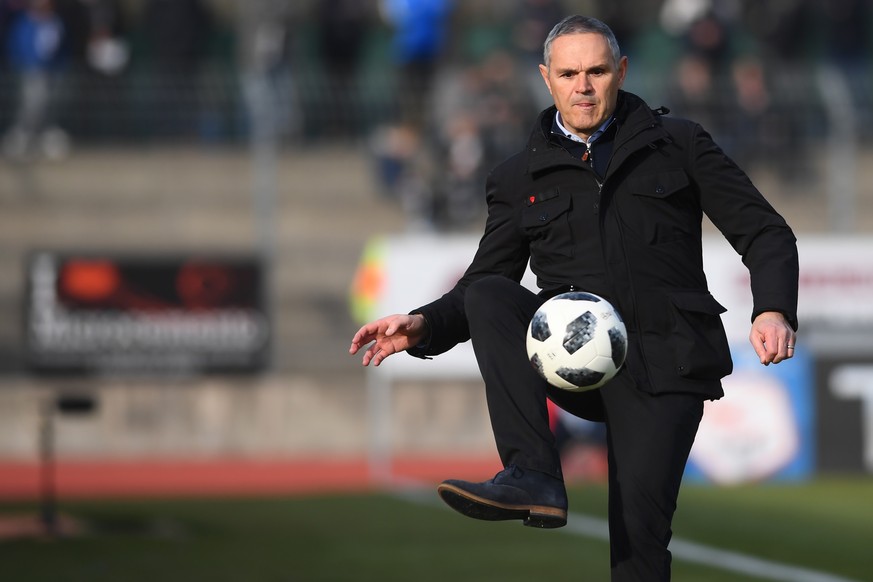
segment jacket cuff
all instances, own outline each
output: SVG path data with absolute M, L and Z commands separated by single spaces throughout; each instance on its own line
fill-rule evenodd
M 751 317 L 752 322 L 762 313 L 770 311 L 781 313 L 792 328 L 796 332 L 799 326 L 797 317 L 794 313 L 789 313 L 784 310 L 776 308 L 758 308 L 753 311 Z
M 424 314 L 419 310 L 414 310 L 409 313 L 411 315 L 422 315 L 425 323 L 425 333 L 420 342 L 416 345 L 406 350 L 408 354 L 414 357 L 422 359 L 432 359 L 428 354 L 429 349 L 432 337 L 432 329 L 430 323 Z

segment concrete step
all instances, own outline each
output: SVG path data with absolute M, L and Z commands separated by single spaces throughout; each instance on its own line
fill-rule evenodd
M 274 184 L 273 196 L 265 203 L 253 193 L 259 182 L 254 173 L 255 164 L 248 149 L 162 148 L 80 150 L 63 162 L 9 167 L 10 171 L 0 173 L 0 198 L 5 206 L 0 219 L 0 344 L 8 358 L 21 355 L 26 260 L 31 251 L 38 249 L 72 252 L 145 253 L 270 253 L 274 267 L 272 275 L 276 366 L 284 370 L 354 369 L 357 362 L 347 355 L 348 342 L 356 326 L 348 312 L 348 292 L 364 243 L 375 234 L 403 230 L 405 220 L 398 204 L 380 195 L 372 175 L 367 152 L 355 147 L 337 146 L 280 151 L 275 168 L 275 181 L 260 177 L 261 183 Z

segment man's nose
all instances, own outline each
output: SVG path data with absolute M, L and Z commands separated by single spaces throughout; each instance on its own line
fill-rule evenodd
M 576 92 L 586 94 L 592 91 L 593 87 L 588 76 L 586 75 L 579 75 L 576 87 Z

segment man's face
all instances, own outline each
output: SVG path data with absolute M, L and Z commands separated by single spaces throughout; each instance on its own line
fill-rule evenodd
M 565 128 L 585 140 L 602 125 L 615 111 L 618 93 L 626 76 L 627 58 L 622 56 L 616 68 L 608 43 L 602 35 L 594 33 L 581 33 L 560 36 L 553 40 L 551 47 L 550 66 L 540 65 L 540 71 L 559 111 Z

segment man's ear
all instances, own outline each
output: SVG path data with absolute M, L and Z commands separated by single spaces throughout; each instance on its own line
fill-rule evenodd
M 550 84 L 549 75 L 549 70 L 544 64 L 540 64 L 539 69 L 543 79 L 548 89 L 550 94 L 552 93 Z
M 628 56 L 622 56 L 619 62 L 618 70 L 619 78 L 619 88 L 621 88 L 625 79 L 627 71 L 628 63 Z

